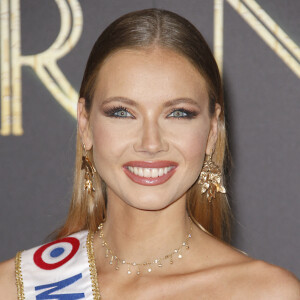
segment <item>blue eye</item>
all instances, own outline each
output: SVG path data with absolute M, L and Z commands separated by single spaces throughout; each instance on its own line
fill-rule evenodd
M 118 111 L 113 113 L 114 116 L 121 117 L 121 118 L 132 117 L 132 116 L 128 111 L 124 110 L 120 110 Z
M 184 109 L 175 109 L 167 116 L 172 118 L 176 118 L 181 119 L 179 118 L 191 119 L 197 116 L 197 112 L 193 111 L 191 111 Z
M 173 111 L 170 115 L 169 113 L 169 117 L 173 117 L 178 118 L 186 117 L 187 115 L 187 113 L 181 110 L 177 110 Z
M 121 106 L 119 107 L 114 107 L 109 109 L 103 112 L 109 117 L 120 118 L 134 118 L 134 117 L 127 109 L 127 108 Z

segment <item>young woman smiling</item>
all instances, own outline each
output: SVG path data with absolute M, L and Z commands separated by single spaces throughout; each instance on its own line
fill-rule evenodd
M 149 9 L 128 14 L 115 21 L 104 31 L 96 42 L 88 60 L 80 91 L 78 106 L 78 133 L 74 193 L 68 219 L 60 230 L 57 241 L 17 254 L 15 271 L 13 260 L 3 263 L 0 268 L 0 288 L 6 299 L 160 299 L 300 299 L 299 284 L 296 278 L 285 270 L 251 258 L 234 249 L 222 241 L 230 237 L 230 212 L 221 173 L 227 153 L 222 86 L 217 66 L 209 48 L 198 30 L 185 19 L 171 12 L 155 9 Z M 14 276 L 16 270 L 17 289 Z

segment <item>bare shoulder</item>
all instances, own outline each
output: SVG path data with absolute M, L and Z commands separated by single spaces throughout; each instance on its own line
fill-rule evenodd
M 300 282 L 291 272 L 279 267 L 265 262 L 261 260 L 254 259 L 244 254 L 238 250 L 225 245 L 222 251 L 226 252 L 225 248 L 227 248 L 227 253 L 228 263 L 223 265 L 224 267 L 224 276 L 229 274 L 228 286 L 236 286 L 235 292 L 238 296 L 237 299 L 274 300 L 280 299 L 291 300 L 300 300 Z M 249 297 L 245 297 L 246 294 Z
M 269 264 L 263 261 L 258 260 L 254 260 L 243 266 L 242 274 L 243 272 L 245 274 L 244 278 L 254 289 L 250 292 L 255 295 L 255 299 L 272 299 L 277 300 L 281 299 L 290 300 L 300 300 L 300 285 L 299 281 L 293 274 L 286 270 L 274 265 Z
M 300 284 L 297 278 L 291 273 L 286 270 L 260 260 L 256 260 L 229 245 L 210 236 L 203 236 L 201 240 L 205 242 L 206 247 L 202 253 L 206 252 L 204 256 L 197 260 L 202 262 L 198 272 L 194 273 L 197 279 L 197 283 L 195 290 L 203 294 L 207 291 L 212 291 L 207 297 L 207 299 L 224 299 L 224 294 L 229 299 L 233 299 L 280 300 L 300 300 Z M 204 282 L 202 286 L 198 284 L 200 282 Z M 219 284 L 215 284 L 217 281 Z
M 17 300 L 17 290 L 15 282 L 15 258 L 8 260 L 0 263 L 0 283 L 1 299 L 12 300 Z
M 252 260 L 247 260 L 234 264 L 230 264 L 224 267 L 221 273 L 223 274 L 224 282 L 226 282 L 228 291 L 232 297 L 231 299 L 245 299 L 268 300 L 300 300 L 300 284 L 297 278 L 290 272 L 277 266 L 264 262 L 265 261 L 250 259 Z

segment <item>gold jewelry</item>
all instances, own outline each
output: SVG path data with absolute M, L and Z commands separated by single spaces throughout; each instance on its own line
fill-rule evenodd
M 207 193 L 206 194 L 207 198 L 210 204 L 213 198 L 214 200 L 216 196 L 216 192 L 225 193 L 226 193 L 226 189 L 225 188 L 221 183 L 221 171 L 219 167 L 212 161 L 212 155 L 206 155 L 204 164 L 203 165 L 198 182 L 201 186 L 201 194 Z
M 94 177 L 94 173 L 96 173 L 96 169 L 94 167 L 92 163 L 87 156 L 85 145 L 83 142 L 84 155 L 82 157 L 82 162 L 81 169 L 85 169 L 85 177 L 84 190 L 87 191 L 88 194 L 92 194 L 92 192 L 95 192 L 95 188 L 94 190 L 93 185 L 92 178 Z
M 154 265 L 161 268 L 165 260 L 169 260 L 169 264 L 173 264 L 174 258 L 182 259 L 183 255 L 182 253 L 183 249 L 189 250 L 189 240 L 192 236 L 192 222 L 189 217 L 190 225 L 191 225 L 189 233 L 184 241 L 179 247 L 175 249 L 170 253 L 164 256 L 157 258 L 152 261 L 146 261 L 142 263 L 133 262 L 129 262 L 125 260 L 120 258 L 116 255 L 114 253 L 109 246 L 104 236 L 103 229 L 104 224 L 102 223 L 98 226 L 99 236 L 102 241 L 102 245 L 105 249 L 105 258 L 109 258 L 109 264 L 115 266 L 115 270 L 119 270 L 120 265 L 127 265 L 127 273 L 128 275 L 132 274 L 134 268 L 136 271 L 136 275 L 140 275 L 142 269 L 146 269 L 149 274 L 152 270 Z

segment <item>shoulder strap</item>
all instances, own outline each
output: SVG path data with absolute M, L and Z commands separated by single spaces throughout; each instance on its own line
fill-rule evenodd
M 48 299 L 69 300 L 78 299 L 99 300 L 100 296 L 98 287 L 97 274 L 95 264 L 93 248 L 93 232 L 82 231 L 69 236 L 26 251 L 20 252 L 16 255 L 16 280 L 18 292 L 18 300 Z

